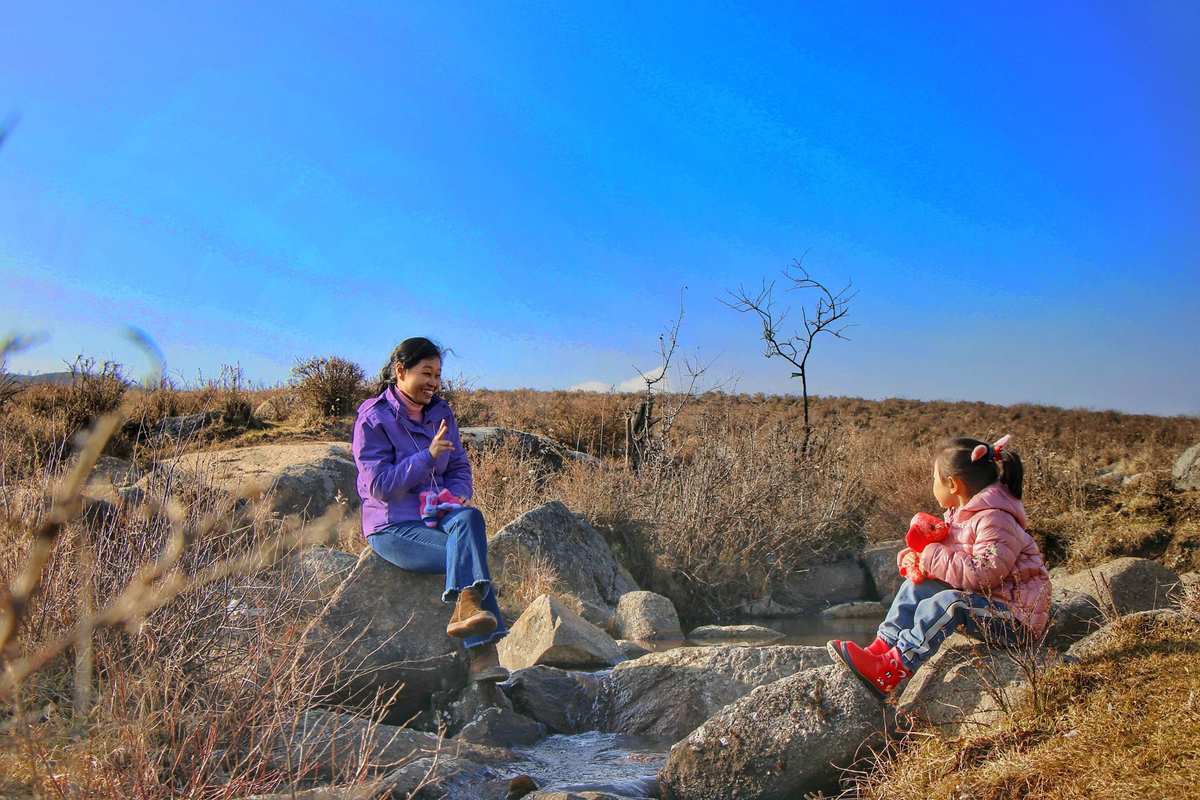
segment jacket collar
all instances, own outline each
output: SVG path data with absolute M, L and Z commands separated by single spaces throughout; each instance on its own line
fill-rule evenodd
M 433 413 L 442 406 L 446 405 L 444 400 L 439 395 L 435 394 L 430 403 L 424 406 L 422 422 L 413 422 L 408 416 L 407 410 L 396 392 L 400 391 L 390 384 L 377 399 L 381 399 L 385 401 L 400 423 L 413 426 L 419 429 L 426 423 L 435 418 Z

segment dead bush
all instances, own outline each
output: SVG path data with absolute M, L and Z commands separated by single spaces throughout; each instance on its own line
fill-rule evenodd
M 296 388 L 301 404 L 308 413 L 317 418 L 328 418 L 350 413 L 363 395 L 364 390 L 365 372 L 356 364 L 336 356 L 326 357 L 315 357 L 300 361 L 292 368 L 292 382 Z

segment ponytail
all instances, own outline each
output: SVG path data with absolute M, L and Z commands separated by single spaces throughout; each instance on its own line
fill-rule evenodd
M 1005 448 L 1000 454 L 1000 481 L 1016 499 L 1022 499 L 1024 470 L 1022 462 L 1018 454 Z
M 373 388 L 373 394 L 377 395 L 396 385 L 395 369 L 398 364 L 407 370 L 412 368 L 422 361 L 431 358 L 441 359 L 448 350 L 440 347 L 429 339 L 424 337 L 413 337 L 404 340 L 392 351 L 387 361 L 381 370 Z

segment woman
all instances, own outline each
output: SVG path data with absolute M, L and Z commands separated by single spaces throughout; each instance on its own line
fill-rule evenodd
M 401 569 L 425 573 L 446 573 L 443 601 L 456 604 L 446 634 L 463 640 L 468 652 L 470 678 L 474 681 L 500 681 L 509 673 L 499 665 L 495 642 L 507 633 L 489 578 L 484 518 L 479 510 L 466 505 L 472 496 L 471 467 L 463 451 L 455 417 L 448 404 L 436 394 L 440 384 L 443 352 L 429 339 L 418 337 L 406 339 L 393 351 L 380 376 L 376 395 L 359 406 L 353 432 L 353 453 L 358 470 L 357 486 L 362 502 L 362 530 L 374 552 Z

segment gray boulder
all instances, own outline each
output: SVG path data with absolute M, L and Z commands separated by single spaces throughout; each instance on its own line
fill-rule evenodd
M 881 620 L 887 610 L 881 603 L 873 601 L 857 601 L 853 602 L 838 604 L 822 611 L 821 616 L 826 619 L 833 620 L 859 620 L 863 619 L 874 620 Z
M 690 642 L 703 644 L 717 642 L 769 642 L 784 638 L 785 634 L 768 627 L 750 624 L 721 626 L 717 625 L 699 626 L 688 633 L 687 638 Z
M 1044 668 L 1050 656 L 1032 643 L 1018 647 L 990 646 L 961 634 L 954 634 L 945 640 L 937 653 L 921 666 L 903 689 L 897 703 L 897 712 L 936 729 L 946 736 L 966 736 L 993 726 L 1029 692 L 1028 674 L 1031 670 Z
M 215 412 L 200 412 L 188 415 L 172 416 L 163 418 L 153 430 L 152 435 L 160 438 L 181 439 L 186 439 L 196 434 L 219 417 Z
M 816 666 L 828 664 L 828 656 L 822 647 L 782 646 L 760 647 L 726 645 L 718 646 L 680 648 L 652 654 L 618 665 L 604 681 L 598 715 L 600 728 L 609 732 L 640 735 L 676 740 L 681 739 L 722 708 L 747 694 L 756 687 Z
M 1112 560 L 1093 568 L 1054 581 L 1055 596 L 1062 600 L 1078 594 L 1087 595 L 1101 611 L 1120 615 L 1167 606 L 1179 582 L 1179 576 L 1173 571 L 1150 559 L 1125 557 Z
M 581 602 L 585 619 L 604 628 L 608 627 L 621 596 L 638 588 L 629 572 L 619 565 L 602 534 L 558 501 L 551 501 L 527 512 L 500 530 L 489 542 L 489 561 L 497 592 L 502 600 L 517 593 L 521 576 L 515 566 L 537 558 L 547 561 L 558 577 L 557 592 L 577 598 Z
M 375 723 L 356 716 L 319 710 L 304 711 L 292 724 L 281 727 L 278 739 L 265 755 L 265 766 L 284 775 L 329 783 L 364 777 L 380 777 L 396 769 L 432 753 L 445 752 L 480 763 L 501 764 L 513 758 L 509 751 L 461 742 L 440 744 L 437 736 L 396 726 Z
M 567 463 L 575 461 L 599 465 L 599 460 L 592 456 L 571 449 L 548 437 L 507 428 L 486 426 L 473 426 L 460 429 L 461 440 L 466 447 L 478 450 L 509 445 L 514 446 L 521 455 L 536 462 L 547 472 L 553 472 L 561 469 Z
M 624 660 L 624 655 L 614 640 L 605 632 L 582 617 L 550 595 L 540 595 L 511 627 L 508 635 L 499 641 L 498 648 L 501 664 L 510 670 L 520 669 L 538 664 L 572 668 L 589 668 L 610 666 Z
M 1200 443 L 1197 443 L 1183 452 L 1176 461 L 1172 470 L 1173 487 L 1179 491 L 1191 491 L 1200 490 Z
M 789 575 L 772 590 L 772 598 L 785 607 L 792 609 L 794 613 L 805 614 L 815 612 L 836 604 L 868 599 L 871 592 L 868 576 L 862 565 L 853 560 L 848 559 L 829 563 L 812 565 Z
M 510 747 L 533 744 L 546 736 L 547 730 L 545 725 L 522 715 L 510 709 L 491 707 L 483 710 L 478 717 L 463 727 L 457 738 L 461 740 L 479 744 L 501 747 Z
M 844 668 L 835 664 L 798 673 L 758 688 L 723 709 L 673 747 L 659 778 L 665 800 L 727 800 L 731 798 L 790 798 L 817 791 L 836 790 L 841 770 L 854 763 L 864 742 L 875 740 L 889 726 L 890 712 Z
M 342 503 L 350 511 L 360 506 L 356 485 L 357 473 L 349 445 L 339 442 L 312 443 L 273 444 L 185 454 L 170 462 L 180 471 L 203 477 L 209 484 L 232 495 L 238 495 L 254 489 L 271 492 L 272 509 L 279 514 L 297 513 L 310 517 L 318 516 L 335 503 Z
M 461 689 L 466 684 L 466 664 L 460 643 L 444 634 L 451 607 L 441 602 L 444 577 L 403 571 L 366 549 L 317 618 L 310 623 L 303 636 L 304 655 L 322 671 L 325 701 L 366 708 L 395 693 L 386 709 L 386 720 L 400 722 L 430 707 L 433 694 Z
M 891 602 L 903 581 L 896 566 L 896 556 L 905 546 L 905 542 L 899 539 L 876 543 L 866 548 L 860 556 L 860 560 L 869 577 L 877 595 L 885 605 Z
M 602 676 L 592 673 L 568 671 L 546 666 L 535 666 L 513 672 L 508 681 L 501 685 L 516 711 L 544 724 L 553 733 L 572 734 L 595 729 L 595 709 L 602 684 Z
M 1085 660 L 1112 650 L 1120 639 L 1146 631 L 1157 625 L 1174 623 L 1185 619 L 1185 615 L 1173 609 L 1154 609 L 1126 615 L 1105 625 L 1074 644 L 1067 651 L 1066 656 L 1068 660 Z
M 1046 644 L 1060 650 L 1064 650 L 1074 642 L 1086 636 L 1103 624 L 1104 614 L 1093 597 L 1082 593 L 1056 588 L 1053 593 L 1049 623 L 1045 635 Z
M 620 596 L 613 622 L 613 626 L 617 635 L 623 638 L 637 641 L 680 640 L 684 639 L 677 612 L 671 600 L 661 595 L 648 591 L 632 591 Z

